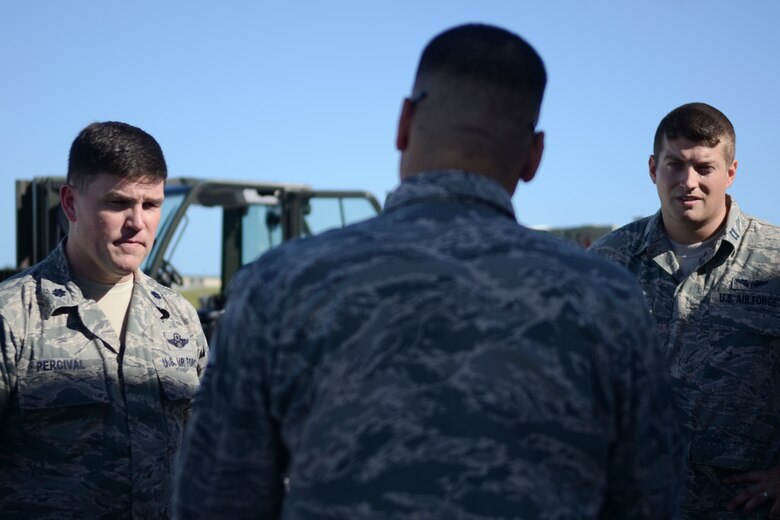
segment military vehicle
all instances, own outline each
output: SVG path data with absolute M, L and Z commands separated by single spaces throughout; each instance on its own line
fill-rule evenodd
M 219 284 L 201 302 L 198 311 L 206 333 L 210 333 L 224 306 L 224 291 L 239 268 L 285 240 L 312 235 L 330 228 L 339 227 L 376 215 L 381 208 L 374 196 L 364 191 L 317 190 L 301 184 L 172 178 L 166 183 L 164 204 L 155 242 L 141 269 L 164 285 L 181 289 L 184 279 L 175 266 L 177 246 L 184 240 L 196 240 L 203 254 L 218 254 Z M 43 260 L 66 234 L 67 222 L 59 204 L 59 188 L 65 181 L 65 177 L 41 177 L 30 180 L 16 180 L 17 244 L 17 269 L 0 273 L 0 280 Z M 191 218 L 193 214 L 205 208 L 210 221 L 221 218 L 221 225 L 202 226 L 202 218 Z

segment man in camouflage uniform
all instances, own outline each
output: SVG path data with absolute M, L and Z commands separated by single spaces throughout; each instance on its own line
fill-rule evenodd
M 170 478 L 173 455 L 178 448 L 189 405 L 206 359 L 206 345 L 195 310 L 182 297 L 140 272 L 137 267 L 151 248 L 159 219 L 167 170 L 160 146 L 150 135 L 128 124 L 109 122 L 90 125 L 80 133 L 71 147 L 67 181 L 60 191 L 62 207 L 69 221 L 69 235 L 44 261 L 0 285 L 0 518 L 111 518 L 157 519 L 170 517 Z
M 215 337 L 216 348 L 183 443 L 174 494 L 174 510 L 180 518 L 347 518 L 354 519 L 599 518 L 672 519 L 681 475 L 681 446 L 653 328 L 637 284 L 623 271 L 552 236 L 518 226 L 510 199 L 518 182 L 532 180 L 542 154 L 544 134 L 534 131 L 546 78 L 541 58 L 522 38 L 495 27 L 467 24 L 439 34 L 423 52 L 412 96 L 404 101 L 398 129 L 402 182 L 379 217 L 313 238 L 291 242 L 271 252 L 239 274 Z
M 649 161 L 650 177 L 656 186 L 661 204 L 660 212 L 612 232 L 593 245 L 591 250 L 628 268 L 639 280 L 656 321 L 673 380 L 675 400 L 689 443 L 686 493 L 683 497 L 683 513 L 687 519 L 767 518 L 780 518 L 780 468 L 777 464 L 780 453 L 780 263 L 780 229 L 743 213 L 726 191 L 732 185 L 737 168 L 734 127 L 720 111 L 701 102 L 680 106 L 662 119 L 655 136 L 654 151 Z

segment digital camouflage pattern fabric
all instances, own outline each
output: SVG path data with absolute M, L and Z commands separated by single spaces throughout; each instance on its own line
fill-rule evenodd
M 727 513 L 724 506 L 740 489 L 719 482 L 724 476 L 751 470 L 766 469 L 776 464 L 780 453 L 780 345 L 780 228 L 742 213 L 736 202 L 729 198 L 730 208 L 724 230 L 713 251 L 703 259 L 699 268 L 684 279 L 677 274 L 679 268 L 663 228 L 660 212 L 620 228 L 595 243 L 590 250 L 624 266 L 638 278 L 657 323 L 657 330 L 673 381 L 673 393 L 690 446 L 687 469 L 687 490 L 683 498 L 683 517 L 690 519 L 746 518 L 742 512 Z M 766 518 L 766 508 L 753 513 L 752 518 Z
M 284 244 L 238 274 L 215 337 L 211 358 L 184 440 L 173 505 L 178 518 L 391 519 L 574 518 L 672 519 L 681 470 L 681 444 L 653 327 L 637 284 L 622 270 L 552 236 L 517 225 L 508 193 L 498 184 L 482 176 L 460 172 L 429 172 L 410 177 L 391 195 L 381 216 L 346 228 Z
M 0 518 L 67 519 L 71 518 L 154 519 L 170 517 L 170 481 L 172 461 L 179 444 L 189 404 L 206 361 L 207 347 L 195 310 L 182 297 L 143 274 L 136 272 L 123 353 L 116 333 L 94 301 L 85 299 L 71 278 L 62 243 L 43 262 L 0 285 L 0 509 Z

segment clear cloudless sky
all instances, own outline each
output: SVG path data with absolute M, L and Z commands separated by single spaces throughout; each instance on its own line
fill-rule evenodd
M 381 200 L 397 183 L 398 154 L 394 147 L 398 109 L 411 87 L 419 53 L 432 36 L 454 25 L 469 22 L 496 23 L 525 37 L 544 58 L 549 78 L 539 126 L 546 134 L 546 151 L 536 179 L 518 189 L 513 200 L 521 223 L 531 225 L 621 224 L 656 211 L 659 201 L 646 169 L 656 125 L 669 110 L 689 101 L 704 101 L 721 109 L 736 126 L 739 167 L 731 193 L 748 213 L 780 224 L 778 161 L 780 70 L 780 3 L 773 0 L 632 0 L 594 1 L 456 0 L 202 1 L 6 0 L 0 7 L 0 267 L 15 264 L 14 179 L 65 173 L 69 145 L 80 129 L 94 121 L 121 120 L 144 128 L 162 144 L 171 175 L 306 183 L 318 188 L 368 189 Z M 178 269 L 186 274 L 205 274 L 197 251 L 188 251 Z

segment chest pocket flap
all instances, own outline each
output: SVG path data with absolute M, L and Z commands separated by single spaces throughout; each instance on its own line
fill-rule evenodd
M 197 374 L 197 355 L 194 348 L 182 348 L 180 351 L 161 354 L 157 352 L 154 361 L 157 375 L 166 397 L 171 401 L 192 399 L 199 385 L 199 378 Z
M 48 359 L 33 359 L 28 362 L 26 371 L 21 372 L 18 382 L 19 405 L 21 410 L 32 410 L 104 403 L 109 401 L 106 387 L 105 374 L 102 359 L 60 358 L 50 358 Z

